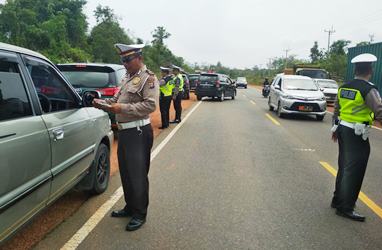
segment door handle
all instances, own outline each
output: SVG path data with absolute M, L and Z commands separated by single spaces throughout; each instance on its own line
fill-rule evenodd
M 53 132 L 54 140 L 54 141 L 61 140 L 64 138 L 64 130 L 61 128 L 57 129 L 55 129 L 51 132 Z

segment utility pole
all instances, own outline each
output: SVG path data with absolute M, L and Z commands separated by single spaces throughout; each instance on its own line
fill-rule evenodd
M 287 68 L 288 52 L 290 51 L 290 49 L 286 49 L 284 50 L 286 54 L 285 61 L 285 67 L 283 68 Z
M 333 25 L 330 30 L 325 30 L 323 31 L 328 33 L 328 46 L 327 53 L 329 53 L 330 47 L 330 39 L 332 34 L 336 32 L 333 28 Z
M 374 34 L 369 34 L 370 42 L 371 43 L 373 43 L 374 39 Z
M 269 62 L 268 67 L 268 76 L 271 76 L 272 64 L 272 58 L 268 58 Z

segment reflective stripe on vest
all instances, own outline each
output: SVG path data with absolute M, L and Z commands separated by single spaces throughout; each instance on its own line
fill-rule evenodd
M 179 78 L 180 82 L 179 87 L 179 91 L 183 91 L 184 89 L 184 80 L 182 75 L 180 74 L 179 74 L 175 77 Z
M 371 109 L 366 106 L 365 101 L 360 91 L 356 89 L 350 88 L 339 88 L 338 95 L 338 99 L 340 107 L 340 120 L 352 123 L 363 123 L 367 122 L 367 123 L 371 124 L 374 119 L 374 114 Z
M 172 94 L 173 89 L 175 86 L 173 80 L 169 80 L 165 85 L 161 86 L 160 87 L 161 94 L 162 92 L 164 96 L 171 96 Z

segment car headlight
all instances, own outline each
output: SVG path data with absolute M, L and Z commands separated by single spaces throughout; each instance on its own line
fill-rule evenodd
M 297 99 L 293 96 L 289 95 L 284 95 L 283 98 L 288 99 Z

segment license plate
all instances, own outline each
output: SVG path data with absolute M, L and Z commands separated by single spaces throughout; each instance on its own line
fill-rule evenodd
M 307 112 L 312 111 L 313 111 L 313 107 L 311 106 L 298 106 L 298 110 L 301 111 L 309 111 Z

